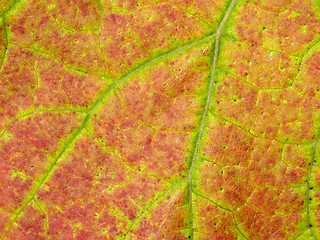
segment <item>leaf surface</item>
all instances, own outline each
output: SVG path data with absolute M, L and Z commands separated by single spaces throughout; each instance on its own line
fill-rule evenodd
M 182 0 L 169 1 L 153 0 L 5 0 L 0 3 L 0 233 L 1 239 L 217 239 L 320 239 L 320 167 L 319 163 L 320 93 L 320 2 L 316 0 L 230 0 L 200 1 Z

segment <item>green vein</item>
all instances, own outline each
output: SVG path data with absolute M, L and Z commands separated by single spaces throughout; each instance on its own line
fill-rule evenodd
M 4 17 L 6 15 L 17 5 L 22 1 L 20 0 L 14 0 L 16 1 L 12 1 L 9 5 L 7 9 L 3 11 L 0 15 L 0 17 Z
M 176 7 L 180 9 L 186 13 L 194 17 L 206 25 L 211 29 L 214 29 L 214 26 L 210 25 L 212 24 L 203 19 L 199 16 L 191 12 L 187 9 L 181 6 L 177 5 L 172 1 L 169 1 L 171 5 L 172 4 L 175 8 Z M 213 16 L 217 21 L 219 20 L 215 17 L 217 16 Z M 214 4 L 217 6 L 215 3 Z M 221 10 L 220 8 L 219 10 Z
M 216 33 L 215 44 L 214 56 L 213 61 L 212 72 L 208 91 L 207 96 L 206 104 L 203 112 L 202 117 L 201 123 L 196 143 L 193 154 L 188 176 L 189 196 L 189 201 L 190 223 L 190 234 L 189 239 L 193 240 L 194 235 L 193 216 L 192 192 L 192 178 L 194 167 L 197 157 L 201 142 L 205 127 L 212 96 L 214 82 L 218 56 L 219 52 L 220 44 L 220 40 L 222 33 L 224 27 L 237 1 L 238 0 L 232 0 L 218 28 Z
M 316 162 L 316 152 L 317 146 L 320 140 L 320 138 L 318 138 L 313 144 L 312 152 L 311 156 L 311 160 L 309 163 L 310 168 L 309 166 L 306 182 L 306 188 L 307 186 L 305 199 L 306 207 L 306 229 L 305 229 L 293 239 L 296 240 L 300 238 L 302 236 L 308 231 L 306 230 L 310 230 L 310 234 L 313 239 L 317 239 L 312 230 L 313 230 L 311 221 L 310 210 L 310 195 L 311 185 L 312 171 L 314 166 Z
M 147 206 L 132 222 L 127 231 L 125 235 L 124 236 L 123 240 L 125 240 L 128 235 L 129 234 L 131 229 L 137 220 L 143 216 L 150 208 L 151 207 L 160 200 L 172 190 L 178 186 L 182 185 L 188 179 L 185 179 L 173 185 L 160 195 Z
M 129 78 L 136 73 L 145 68 L 153 63 L 158 61 L 169 56 L 195 46 L 209 41 L 209 40 L 215 36 L 215 34 L 214 34 L 202 39 L 191 43 L 176 49 L 164 54 L 150 60 L 146 62 L 142 65 L 134 69 L 126 74 L 120 79 L 116 81 L 115 82 L 108 91 L 106 91 L 103 95 L 91 109 L 89 109 L 88 114 L 91 114 L 99 105 L 105 98 L 114 87 Z
M 289 141 L 282 141 L 276 138 L 266 137 L 265 136 L 256 134 L 251 128 L 246 128 L 237 122 L 223 116 L 213 110 L 209 110 L 210 113 L 215 116 L 226 122 L 235 126 L 241 129 L 252 136 L 252 137 L 262 139 L 266 139 L 270 140 L 275 141 L 281 144 L 286 144 L 305 145 L 309 145 L 315 142 L 313 140 L 301 142 Z
M 11 218 L 10 222 L 7 226 L 1 239 L 4 239 L 12 226 L 16 221 L 19 216 L 23 211 L 36 196 L 37 193 L 42 186 L 46 181 L 57 164 L 59 160 L 68 149 L 75 141 L 85 128 L 91 117 L 93 112 L 104 100 L 115 87 L 122 82 L 131 77 L 131 76 L 147 67 L 153 63 L 162 59 L 169 56 L 208 41 L 215 36 L 213 35 L 193 42 L 176 49 L 170 51 L 155 58 L 149 60 L 139 67 L 134 69 L 133 69 L 118 80 L 108 89 L 104 93 L 96 102 L 92 107 L 87 109 L 86 115 L 83 119 L 81 124 L 75 131 L 67 141 L 64 146 L 57 155 L 57 156 L 52 162 L 43 176 L 39 181 L 39 184 L 30 192 L 30 196 L 23 203 L 15 212 L 15 215 Z M 156 199 L 154 202 L 158 201 Z
M 223 209 L 223 210 L 228 212 L 231 213 L 235 226 L 237 230 L 244 239 L 248 240 L 248 239 L 240 229 L 237 221 L 236 220 L 235 216 L 232 210 L 229 209 L 219 204 L 207 197 L 200 194 L 201 193 L 194 192 L 194 194 L 195 194 L 204 199 L 205 199 L 210 202 L 217 206 L 219 208 Z
M 312 158 L 310 164 L 309 162 L 310 166 L 308 173 L 308 177 L 306 183 L 307 188 L 306 197 L 306 208 L 307 214 L 306 218 L 307 222 L 307 228 L 310 228 L 311 234 L 311 235 L 315 240 L 316 238 L 312 230 L 312 226 L 310 214 L 310 185 L 312 174 L 313 167 L 316 161 L 316 153 L 317 145 L 320 139 L 319 139 L 314 143 L 313 147 Z
M 301 69 L 301 67 L 305 59 L 308 55 L 309 52 L 312 51 L 313 48 L 320 42 L 320 38 L 316 39 L 310 46 L 308 46 L 299 58 L 300 58 L 299 63 L 299 65 L 297 71 L 295 75 L 295 77 L 290 85 L 292 87 L 297 79 Z
M 43 113 L 48 112 L 57 113 L 70 112 L 74 112 L 84 114 L 86 114 L 86 112 L 77 110 L 75 109 L 38 109 L 34 110 L 34 108 L 32 111 L 23 113 L 22 115 L 19 115 L 10 120 L 9 120 L 7 125 L 0 134 L 0 138 L 1 138 L 5 135 L 9 128 L 12 123 L 16 120 L 30 116 L 36 113 Z
M 2 35 L 4 42 L 4 48 L 1 54 L 0 65 L 0 70 L 2 69 L 4 60 L 5 60 L 7 52 L 8 44 L 8 35 L 7 28 L 5 20 L 5 17 L 4 17 L 0 20 L 2 20 L 2 25 L 3 31 Z
M 29 50 L 39 54 L 41 54 L 58 62 L 63 64 L 64 65 L 66 69 L 68 69 L 84 74 L 105 78 L 109 78 L 111 76 L 105 75 L 107 74 L 92 71 L 88 71 L 83 68 L 75 66 L 72 65 L 65 62 L 57 57 L 54 56 L 50 51 L 33 46 L 31 47 L 27 47 L 21 46 L 17 44 L 10 43 L 10 45 L 16 46 L 20 47 L 24 49 L 29 49 Z
M 80 134 L 85 127 L 85 126 L 89 119 L 87 114 L 87 116 L 83 119 L 82 123 L 78 129 L 73 133 L 71 137 L 66 143 L 64 147 L 58 154 L 57 159 L 56 157 L 52 163 L 51 163 L 46 172 L 40 180 L 36 187 L 32 190 L 30 195 L 28 199 L 24 201 L 20 208 L 16 209 L 14 217 L 11 220 L 8 226 L 7 226 L 1 239 L 5 239 L 6 235 L 19 216 L 23 211 L 35 197 L 37 193 L 57 164 L 57 163 L 60 158 L 72 144 L 75 140 Z

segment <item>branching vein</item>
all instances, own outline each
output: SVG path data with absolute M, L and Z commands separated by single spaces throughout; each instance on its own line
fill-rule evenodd
M 215 74 L 217 66 L 217 62 L 219 51 L 220 44 L 220 40 L 222 33 L 224 27 L 237 1 L 238 0 L 232 0 L 218 28 L 216 33 L 215 44 L 214 55 L 212 67 L 212 71 L 207 97 L 206 104 L 203 111 L 201 123 L 196 143 L 193 154 L 188 176 L 189 196 L 189 201 L 190 223 L 190 230 L 191 230 L 190 234 L 189 239 L 193 239 L 194 226 L 193 225 L 193 219 L 192 186 L 192 178 L 194 167 L 197 157 L 205 127 L 208 113 L 211 101 L 213 89 L 215 78 Z
M 211 36 L 201 39 L 165 53 L 144 63 L 144 64 L 137 68 L 132 70 L 114 83 L 111 87 L 109 87 L 93 106 L 87 109 L 86 115 L 83 119 L 81 124 L 78 129 L 76 129 L 74 133 L 70 139 L 66 143 L 63 149 L 60 150 L 56 157 L 51 163 L 45 174 L 43 176 L 33 190 L 31 190 L 29 195 L 20 207 L 16 209 L 15 213 L 8 224 L 5 231 L 1 238 L 4 239 L 11 228 L 16 221 L 18 217 L 22 214 L 25 208 L 35 199 L 38 192 L 54 170 L 59 160 L 78 138 L 86 127 L 94 111 L 98 106 L 102 104 L 104 100 L 117 85 L 126 80 L 132 76 L 136 73 L 144 69 L 149 66 L 153 63 L 158 61 L 164 58 L 195 46 L 206 42 L 215 36 L 211 34 Z

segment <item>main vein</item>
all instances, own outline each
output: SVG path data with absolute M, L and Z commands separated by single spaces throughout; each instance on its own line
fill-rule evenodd
M 220 44 L 220 39 L 225 25 L 237 1 L 238 0 L 232 0 L 219 26 L 216 33 L 215 43 L 214 56 L 213 60 L 212 69 L 206 103 L 202 116 L 201 123 L 199 130 L 198 135 L 193 154 L 188 176 L 189 196 L 189 201 L 190 223 L 190 230 L 191 230 L 189 238 L 192 240 L 194 236 L 193 213 L 192 192 L 192 178 L 194 167 L 198 154 L 201 142 L 206 124 L 207 117 L 211 101 L 213 89 L 215 78 L 215 74 L 217 66 L 217 61 L 219 52 Z

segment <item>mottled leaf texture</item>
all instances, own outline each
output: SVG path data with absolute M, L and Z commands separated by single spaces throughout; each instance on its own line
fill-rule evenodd
M 0 0 L 0 238 L 8 240 L 107 240 L 116 239 L 129 240 L 160 239 L 177 240 L 320 240 L 320 0 Z

